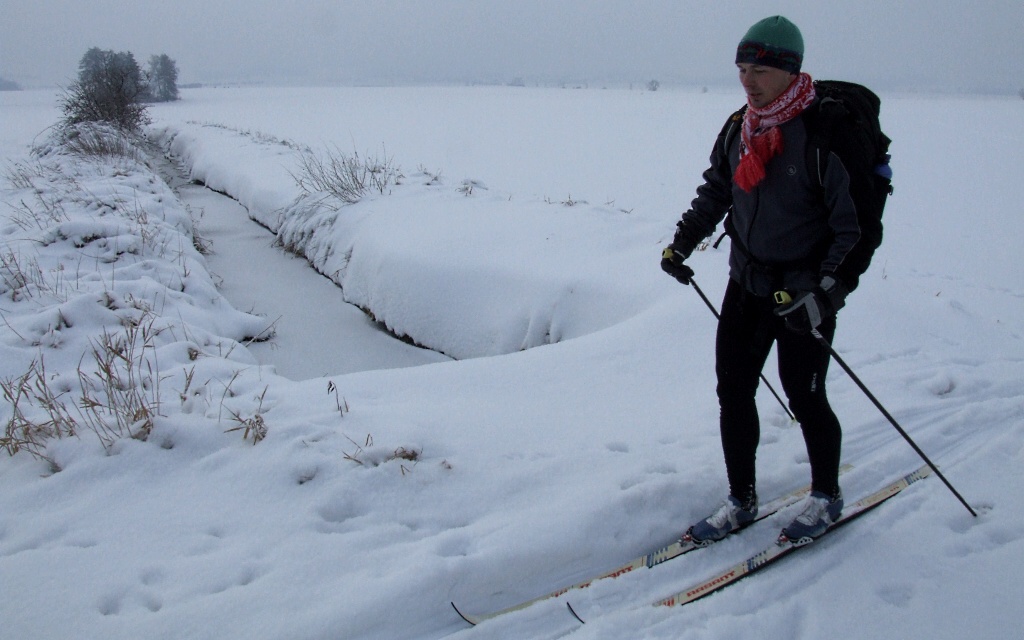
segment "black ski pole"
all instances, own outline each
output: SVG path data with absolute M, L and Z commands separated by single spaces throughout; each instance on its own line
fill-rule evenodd
M 972 516 L 978 517 L 975 511 L 939 470 L 936 466 L 870 391 L 866 386 L 839 355 L 825 337 L 816 329 L 812 329 L 811 333 L 850 377 L 917 453 L 934 472 L 959 501 L 965 506 Z
M 714 315 L 716 319 L 720 319 L 720 315 L 714 306 L 697 284 L 692 277 L 688 279 L 690 284 Z M 791 421 L 795 421 L 795 417 L 790 411 L 782 399 L 766 378 L 762 372 L 759 376 L 782 407 L 789 417 Z

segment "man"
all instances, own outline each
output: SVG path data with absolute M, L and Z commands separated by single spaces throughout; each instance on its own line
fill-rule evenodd
M 800 30 L 784 17 L 774 16 L 753 24 L 739 44 L 736 56 L 739 78 L 747 97 L 747 107 L 729 120 L 716 141 L 710 164 L 689 210 L 683 214 L 672 242 L 663 252 L 662 269 L 686 285 L 694 272 L 683 262 L 731 211 L 725 226 L 731 238 L 730 277 L 722 305 L 716 341 L 717 392 L 720 405 L 720 428 L 730 494 L 721 508 L 689 529 L 685 537 L 700 545 L 709 544 L 750 523 L 757 515 L 755 461 L 760 432 L 755 397 L 761 371 L 773 344 L 777 345 L 779 375 L 793 413 L 801 425 L 811 465 L 812 491 L 801 514 L 782 533 L 794 542 L 807 542 L 822 534 L 840 515 L 844 504 L 838 480 L 842 434 L 840 424 L 827 399 L 825 381 L 830 355 L 810 332 L 813 328 L 831 343 L 836 327 L 836 313 L 844 304 L 846 295 L 855 288 L 881 238 L 881 223 L 862 229 L 851 188 L 872 180 L 856 162 L 842 162 L 840 153 L 832 151 L 815 176 L 808 158 L 808 138 L 820 102 L 810 76 L 801 72 L 804 48 Z M 854 145 L 851 130 L 831 131 L 836 151 Z M 773 295 L 780 290 L 788 292 L 793 302 L 780 306 Z

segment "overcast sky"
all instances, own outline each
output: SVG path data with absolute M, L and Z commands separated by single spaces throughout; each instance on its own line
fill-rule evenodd
M 654 78 L 665 84 L 719 85 L 735 81 L 733 58 L 738 41 L 750 25 L 767 15 L 784 14 L 802 28 L 806 49 L 804 69 L 816 77 L 837 77 L 868 83 L 877 88 L 1015 93 L 1024 88 L 1024 66 L 1019 58 L 1024 37 L 1024 0 L 733 0 L 0 0 L 0 76 L 26 87 L 65 85 L 76 75 L 78 62 L 89 47 L 132 52 L 143 67 L 152 55 L 166 53 L 178 63 L 179 83 L 206 82 L 343 83 L 504 82 L 520 77 L 527 83 L 643 83 Z

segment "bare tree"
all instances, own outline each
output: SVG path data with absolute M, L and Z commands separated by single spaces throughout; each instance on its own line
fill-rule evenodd
M 147 84 L 133 55 L 129 52 L 104 51 L 94 47 L 87 51 L 80 62 L 78 79 L 65 91 L 60 105 L 64 114 L 63 125 L 70 126 L 85 122 L 106 122 L 124 130 L 135 131 L 150 121 L 145 106 L 140 102 L 147 92 Z

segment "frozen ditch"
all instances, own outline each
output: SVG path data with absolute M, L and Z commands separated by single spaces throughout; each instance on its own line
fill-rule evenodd
M 446 356 L 404 343 L 383 331 L 358 308 L 344 301 L 337 286 L 311 268 L 306 261 L 274 246 L 274 234 L 250 219 L 245 207 L 231 198 L 189 180 L 171 160 L 158 156 L 160 173 L 197 219 L 201 236 L 210 244 L 210 252 L 206 257 L 211 273 L 218 279 L 221 292 L 235 308 L 265 317 L 272 339 L 246 346 L 260 364 L 274 366 L 278 374 L 296 380 L 361 371 L 415 366 L 449 360 Z

